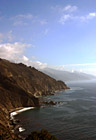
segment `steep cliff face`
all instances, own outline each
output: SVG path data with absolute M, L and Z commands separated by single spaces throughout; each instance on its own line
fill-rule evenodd
M 33 106 L 39 106 L 39 100 L 32 95 L 31 95 L 18 86 L 14 80 L 7 77 L 6 77 L 0 73 L 0 136 L 1 134 L 4 140 L 8 138 L 5 138 L 5 136 L 11 138 L 7 140 L 13 140 L 14 136 L 11 132 L 10 129 L 10 123 L 9 119 L 10 119 L 9 115 L 10 114 L 8 113 L 16 108 L 22 107 Z
M 0 64 L 0 70 L 1 74 L 10 79 L 10 80 L 14 80 L 11 82 L 14 83 L 24 90 L 25 91 L 33 95 L 42 95 L 40 96 L 44 95 L 48 95 L 51 92 L 56 90 L 67 89 L 67 87 L 64 82 L 57 81 L 54 79 L 43 73 L 39 71 L 34 68 L 28 67 L 25 65 L 21 63 L 19 64 L 15 64 L 8 61 L 4 60 L 1 59 Z
M 21 107 L 35 106 L 39 106 L 39 102 L 38 98 L 35 97 L 37 96 L 48 95 L 57 90 L 61 90 L 66 89 L 68 88 L 64 82 L 60 81 L 56 81 L 56 80 L 37 70 L 35 68 L 29 67 L 21 63 L 19 64 L 12 63 L 6 60 L 4 60 L 0 59 L 0 123 L 1 125 L 0 126 L 9 127 L 9 111 L 16 108 Z

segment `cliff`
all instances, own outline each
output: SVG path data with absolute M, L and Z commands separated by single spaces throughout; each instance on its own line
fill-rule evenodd
M 13 63 L 6 60 L 0 59 L 0 125 L 1 123 L 0 127 L 3 127 L 0 130 L 0 134 L 2 133 L 2 129 L 4 129 L 10 128 L 9 119 L 9 112 L 16 108 L 22 107 L 35 106 L 39 106 L 39 102 L 38 98 L 35 97 L 37 96 L 48 95 L 57 90 L 63 90 L 68 88 L 64 82 L 60 81 L 56 81 L 56 80 L 41 72 L 32 67 L 28 67 L 22 63 L 18 64 Z

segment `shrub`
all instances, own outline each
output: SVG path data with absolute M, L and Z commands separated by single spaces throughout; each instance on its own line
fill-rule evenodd
M 35 131 L 30 134 L 25 140 L 58 140 L 55 136 L 51 135 L 47 130 L 42 129 L 39 133 L 39 131 Z

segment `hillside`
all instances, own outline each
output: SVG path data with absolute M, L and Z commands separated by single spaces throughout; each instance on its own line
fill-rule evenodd
M 96 76 L 95 76 L 88 74 L 80 72 L 81 73 L 74 71 L 72 74 L 72 72 L 57 70 L 49 68 L 44 68 L 46 69 L 42 69 L 41 71 L 50 76 L 56 79 L 56 80 L 69 81 L 76 81 L 85 80 L 89 80 L 96 79 Z
M 1 130 L 5 129 L 9 131 L 10 126 L 9 117 L 9 112 L 17 108 L 21 107 L 36 106 L 40 106 L 39 103 L 39 99 L 35 96 L 49 95 L 56 91 L 57 90 L 63 90 L 68 88 L 65 83 L 61 81 L 57 81 L 54 79 L 39 71 L 34 68 L 30 67 L 28 67 L 22 63 L 18 64 L 13 63 L 6 60 L 0 59 L 0 125 L 0 135 L 4 132 Z

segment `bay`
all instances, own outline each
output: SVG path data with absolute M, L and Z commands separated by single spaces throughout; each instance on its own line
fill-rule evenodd
M 60 140 L 96 140 L 96 81 L 94 80 L 92 81 L 74 82 L 70 82 L 66 84 L 71 88 L 69 90 L 61 91 L 56 92 L 56 95 L 52 96 L 43 97 L 43 100 L 48 101 L 60 102 L 58 103 L 60 104 L 43 106 L 40 108 L 35 108 L 34 110 L 30 110 L 25 112 L 23 112 L 17 115 L 16 118 L 20 120 L 20 125 L 26 130 L 22 132 L 19 134 L 25 137 L 33 131 L 37 130 L 46 129 L 54 135 Z

